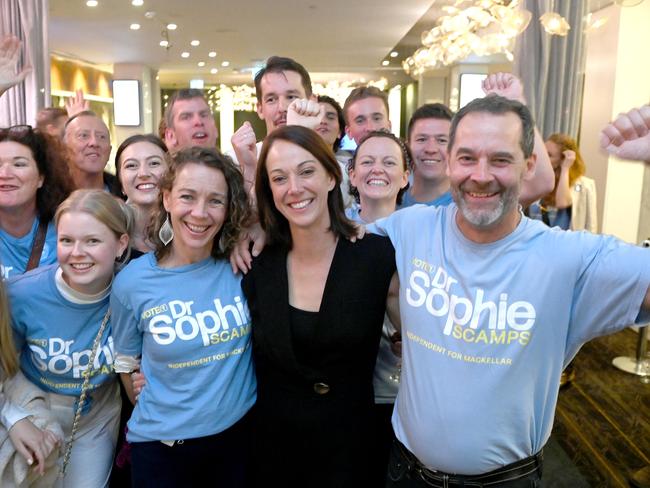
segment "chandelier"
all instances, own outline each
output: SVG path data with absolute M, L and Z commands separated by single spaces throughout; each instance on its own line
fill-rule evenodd
M 512 52 L 515 38 L 525 30 L 533 16 L 530 11 L 519 8 L 519 0 L 456 0 L 455 5 L 442 7 L 446 14 L 438 20 L 437 25 L 431 29 L 422 33 L 422 47 L 402 62 L 403 69 L 412 76 L 417 76 L 426 70 L 452 64 L 463 59 L 472 54 L 484 56 L 503 52 L 509 60 L 513 59 Z

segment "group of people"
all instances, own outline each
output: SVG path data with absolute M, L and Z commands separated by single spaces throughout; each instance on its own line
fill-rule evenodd
M 7 298 L 0 297 L 0 485 L 106 487 L 129 456 L 133 487 L 219 486 L 534 486 L 542 477 L 542 449 L 550 434 L 562 369 L 586 341 L 647 319 L 650 308 L 650 254 L 609 236 L 548 227 L 562 221 L 565 228 L 591 227 L 593 197 L 577 149 L 554 136 L 545 144 L 535 127 L 518 78 L 499 72 L 484 81 L 485 97 L 471 102 L 454 115 L 442 104 L 425 104 L 412 115 L 406 143 L 391 133 L 386 95 L 374 87 L 355 88 L 342 108 L 332 98 L 313 98 L 308 71 L 291 58 L 271 57 L 255 78 L 258 116 L 265 121 L 267 133 L 261 142 L 247 122 L 234 133 L 232 157 L 218 152 L 216 124 L 201 90 L 181 89 L 169 99 L 160 135 L 135 135 L 122 142 L 116 153 L 116 177 L 104 172 L 111 148 L 108 128 L 77 96 L 56 135 L 24 125 L 0 130 L 0 256 Z M 622 115 L 603 130 L 603 148 L 620 156 L 650 161 L 650 107 Z M 344 132 L 358 144 L 353 155 L 339 149 Z M 537 202 L 543 223 L 526 217 L 522 210 Z M 120 410 L 126 418 L 128 449 L 120 441 Z M 0 54 L 11 61 L 15 46 L 4 42 Z

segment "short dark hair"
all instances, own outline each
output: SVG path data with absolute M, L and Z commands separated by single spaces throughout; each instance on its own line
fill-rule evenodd
M 64 117 L 67 119 L 68 116 L 66 110 L 58 107 L 47 107 L 42 109 L 37 113 L 36 122 L 36 128 L 40 131 L 45 131 L 48 125 L 55 124 L 57 120 Z
M 348 110 L 351 105 L 357 101 L 369 98 L 380 98 L 385 107 L 387 116 L 389 114 L 388 95 L 383 91 L 376 87 L 372 86 L 359 86 L 352 90 L 344 102 L 343 110 L 346 124 L 348 124 Z
M 448 146 L 448 151 L 451 153 L 455 140 L 455 136 L 457 128 L 462 118 L 471 113 L 488 113 L 496 115 L 500 115 L 508 113 L 513 113 L 518 116 L 522 124 L 522 130 L 520 140 L 520 146 L 525 158 L 529 158 L 533 154 L 535 136 L 534 131 L 535 124 L 531 112 L 526 106 L 519 102 L 496 95 L 488 95 L 488 96 L 474 100 L 469 103 L 459 110 L 452 120 Z
M 343 115 L 343 111 L 339 103 L 334 99 L 328 96 L 324 95 L 318 95 L 318 103 L 326 103 L 332 106 L 336 110 L 339 126 L 339 136 L 334 143 L 333 149 L 336 153 L 340 147 L 341 142 L 345 134 L 345 120 Z
M 265 74 L 270 73 L 281 73 L 284 71 L 292 71 L 298 73 L 301 78 L 301 83 L 305 91 L 306 96 L 309 97 L 312 95 L 312 87 L 310 75 L 305 68 L 301 64 L 290 58 L 277 56 L 273 56 L 268 58 L 265 66 L 256 73 L 254 80 L 256 92 L 256 98 L 260 104 L 262 100 L 261 81 Z
M 454 114 L 447 106 L 441 103 L 429 103 L 421 106 L 413 113 L 408 123 L 407 138 L 409 141 L 415 124 L 418 120 L 427 119 L 438 119 L 450 121 L 452 120 Z
M 411 168 L 413 159 L 412 154 L 408 146 L 399 138 L 389 131 L 384 129 L 372 131 L 363 136 L 356 148 L 355 152 L 348 164 L 348 170 L 351 171 L 355 166 L 358 153 L 363 144 L 370 139 L 378 137 L 390 139 L 399 146 L 402 156 L 404 170 L 408 170 Z M 399 190 L 396 200 L 397 205 L 402 204 L 403 195 L 408 189 L 411 183 L 407 183 L 405 187 Z M 360 196 L 356 187 L 354 187 L 350 182 L 349 189 L 349 194 L 353 196 L 358 204 L 360 202 Z
M 267 170 L 267 159 L 269 151 L 276 141 L 281 140 L 297 145 L 310 153 L 318 160 L 325 170 L 335 181 L 335 186 L 328 194 L 327 203 L 330 220 L 330 230 L 338 236 L 349 238 L 356 234 L 355 226 L 345 215 L 342 194 L 340 188 L 342 177 L 341 170 L 332 150 L 315 131 L 301 126 L 283 126 L 273 131 L 265 138 L 259 157 L 255 185 L 255 189 L 259 214 L 259 219 L 262 227 L 269 237 L 270 242 L 275 243 L 291 248 L 292 244 L 292 239 L 288 221 L 275 206 Z
M 164 115 L 165 123 L 167 128 L 173 128 L 173 109 L 176 102 L 180 100 L 187 100 L 197 98 L 203 99 L 206 103 L 209 106 L 202 90 L 193 88 L 176 90 L 168 100 Z
M 115 169 L 116 183 L 112 189 L 114 194 L 122 199 L 122 193 L 123 189 L 120 178 L 120 170 L 121 164 L 120 162 L 121 156 L 124 150 L 131 145 L 140 142 L 148 142 L 160 148 L 165 154 L 168 153 L 168 149 L 164 142 L 157 136 L 153 134 L 135 134 L 124 140 L 117 149 L 115 157 Z
M 163 193 L 171 191 L 178 173 L 186 164 L 197 164 L 218 170 L 222 173 L 228 186 L 228 198 L 226 218 L 221 228 L 214 238 L 211 251 L 211 256 L 216 259 L 227 257 L 238 241 L 242 228 L 250 222 L 250 211 L 247 194 L 244 185 L 243 176 L 230 157 L 224 155 L 215 149 L 193 146 L 179 151 L 172 156 L 168 156 L 168 169 L 161 181 L 158 210 L 154 215 L 151 222 L 147 229 L 149 240 L 155 245 L 155 257 L 159 260 L 165 257 L 170 251 L 171 246 L 165 246 L 159 236 L 159 231 L 167 217 L 163 202 Z

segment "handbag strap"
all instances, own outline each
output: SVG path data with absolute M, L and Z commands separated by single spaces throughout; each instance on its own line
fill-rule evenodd
M 25 270 L 26 272 L 35 268 L 39 265 L 45 241 L 46 233 L 48 222 L 40 220 L 32 245 L 31 249 L 31 253 Z
M 88 368 L 83 373 L 85 377 L 82 386 L 76 409 L 72 426 L 70 438 L 67 444 L 60 472 L 60 477 L 64 478 L 70 458 L 73 443 L 83 408 L 87 395 L 88 389 L 90 384 L 91 374 L 96 356 L 98 351 L 101 338 L 109 320 L 111 312 L 109 307 L 103 319 L 98 332 L 94 340 L 88 364 Z

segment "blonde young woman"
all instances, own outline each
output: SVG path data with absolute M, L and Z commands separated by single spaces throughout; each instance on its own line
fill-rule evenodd
M 59 422 L 65 435 L 64 454 L 68 449 L 74 422 L 76 432 L 66 464 L 66 476 L 59 479 L 57 486 L 99 488 L 107 486 L 117 437 L 120 408 L 119 389 L 113 369 L 113 344 L 109 310 L 109 295 L 117 263 L 127 254 L 132 217 L 130 210 L 122 203 L 102 190 L 78 190 L 62 203 L 55 214 L 56 229 L 58 235 L 57 252 L 58 264 L 39 268 L 9 281 L 8 287 L 13 331 L 20 357 L 20 369 L 27 379 L 47 394 L 52 416 Z M 84 380 L 89 373 L 88 393 L 79 411 L 78 406 Z M 73 422 L 77 410 L 81 415 Z M 96 359 L 88 364 L 93 353 Z

